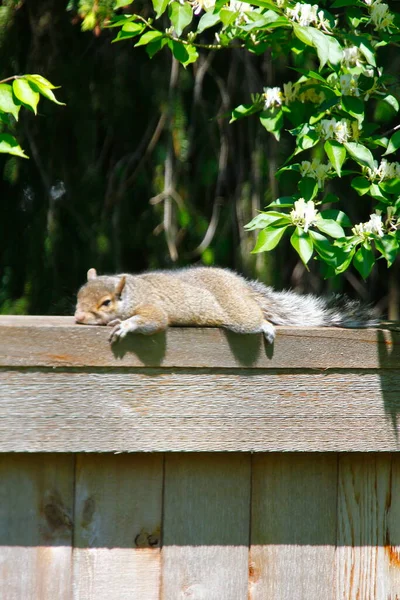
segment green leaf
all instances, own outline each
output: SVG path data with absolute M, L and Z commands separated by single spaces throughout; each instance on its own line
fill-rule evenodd
M 257 112 L 260 112 L 261 108 L 262 107 L 258 104 L 251 104 L 247 105 L 241 105 L 237 107 L 233 110 L 232 115 L 230 122 L 231 123 L 241 118 L 248 116 Z
M 344 110 L 352 116 L 356 118 L 359 124 L 363 123 L 364 118 L 365 108 L 364 103 L 361 99 L 351 96 L 342 96 L 342 106 Z
M 351 187 L 356 190 L 359 195 L 362 196 L 366 194 L 369 190 L 371 186 L 371 182 L 364 177 L 355 177 L 351 182 Z
M 226 8 L 222 8 L 219 13 L 219 16 L 221 21 L 225 27 L 227 27 L 231 24 L 237 19 L 238 15 L 238 13 L 233 11 Z
M 37 105 L 39 101 L 40 95 L 37 91 L 33 90 L 29 82 L 24 78 L 20 78 L 13 81 L 13 92 L 16 98 L 25 105 L 31 108 L 36 115 L 37 113 Z
M 219 13 L 215 14 L 211 12 L 207 12 L 202 15 L 202 16 L 199 21 L 197 29 L 197 32 L 200 33 L 207 29 L 212 27 L 217 24 L 220 20 Z
M 306 201 L 312 200 L 317 195 L 318 191 L 318 184 L 316 180 L 309 177 L 304 177 L 299 181 L 298 187 L 300 194 Z
M 172 24 L 175 30 L 177 36 L 180 37 L 182 33 L 186 26 L 190 24 L 193 18 L 193 10 L 191 6 L 187 1 L 182 4 L 177 0 L 174 0 L 169 6 L 169 16 Z
M 44 78 L 40 76 L 36 75 L 26 75 L 25 77 L 29 82 L 32 89 L 56 104 L 63 106 L 65 106 L 65 103 L 58 101 L 53 93 L 52 89 L 56 89 L 56 87 L 54 86 Z
M 393 179 L 387 180 L 380 182 L 379 186 L 382 191 L 383 189 L 383 192 L 391 194 L 395 194 L 396 196 L 400 196 L 400 179 L 397 178 Z
M 189 54 L 187 50 L 185 45 L 182 44 L 182 43 L 175 39 L 169 39 L 168 41 L 168 45 L 169 47 L 172 51 L 173 55 L 177 60 L 183 64 L 189 59 Z
M 316 49 L 320 62 L 320 69 L 329 61 L 332 65 L 340 64 L 343 57 L 343 50 L 337 39 L 324 34 L 320 31 L 313 27 L 306 27 L 295 24 L 293 24 L 293 28 L 295 36 L 307 45 L 312 46 Z
M 132 0 L 114 0 L 114 5 L 113 9 L 116 10 L 124 7 L 131 4 L 134 1 Z
M 135 45 L 135 47 L 142 46 L 160 39 L 164 37 L 164 34 L 158 31 L 148 31 L 142 35 L 140 39 Z
M 29 158 L 27 156 L 19 145 L 16 139 L 12 136 L 8 134 L 4 134 L 0 133 L 0 153 L 6 153 L 25 158 Z
M 12 114 L 17 121 L 18 119 L 18 114 L 20 109 L 20 105 L 15 104 L 12 90 L 12 86 L 8 84 L 0 84 L 0 111 Z
M 279 225 L 287 224 L 291 223 L 290 217 L 284 213 L 281 213 L 277 211 L 267 211 L 269 212 L 264 212 L 257 215 L 247 224 L 243 227 L 248 231 L 256 229 L 263 229 L 271 225 L 275 227 Z
M 283 113 L 281 109 L 270 109 L 263 111 L 260 115 L 260 121 L 264 128 L 269 132 L 273 134 L 275 138 L 279 141 L 280 137 L 280 131 L 283 125 Z
M 355 252 L 355 248 L 346 251 L 339 249 L 336 256 L 337 264 L 335 268 L 335 274 L 339 274 L 344 272 L 348 268 L 350 264 L 353 259 Z
M 311 79 L 315 79 L 325 84 L 327 83 L 326 79 L 321 75 L 317 72 L 312 70 L 297 68 L 293 68 L 291 69 Z
M 346 158 L 346 150 L 342 144 L 334 140 L 327 140 L 324 145 L 325 151 L 332 165 L 337 173 L 340 178 L 341 176 L 341 168 Z
M 353 263 L 355 267 L 363 278 L 366 279 L 369 275 L 375 263 L 375 259 L 373 253 L 369 244 L 366 241 L 359 249 L 355 254 L 353 259 Z
M 116 37 L 113 41 L 113 43 L 119 41 L 135 37 L 143 32 L 146 26 L 142 23 L 126 22 L 118 33 Z
M 278 198 L 269 204 L 268 207 L 278 207 L 282 208 L 293 207 L 294 203 L 297 199 L 296 197 L 292 196 L 284 196 L 286 197 L 282 197 Z
M 164 38 L 159 38 L 152 42 L 149 42 L 146 47 L 146 52 L 151 59 L 157 52 L 158 52 L 167 44 L 168 40 L 165 36 Z
M 336 209 L 328 209 L 330 210 L 325 210 L 320 213 L 323 219 L 327 220 L 333 220 L 339 224 L 343 227 L 351 227 L 352 224 L 349 218 L 343 211 Z
M 394 96 L 389 94 L 389 95 L 386 96 L 382 98 L 382 101 L 387 103 L 388 104 L 393 108 L 395 112 L 398 112 L 400 107 L 399 108 L 399 103 L 397 99 Z
M 168 5 L 170 0 L 152 0 L 153 8 L 155 10 L 156 14 L 156 18 L 159 18 L 165 11 Z
M 188 54 L 188 57 L 186 61 L 182 62 L 183 65 L 186 69 L 186 66 L 197 61 L 199 55 L 196 47 L 190 44 L 185 45 L 185 47 Z
M 346 6 L 350 6 L 354 5 L 354 0 L 335 0 L 331 6 L 331 8 L 340 8 Z
M 372 154 L 370 150 L 361 144 L 354 142 L 345 142 L 344 145 L 346 149 L 349 154 L 357 163 L 362 165 L 368 167 L 373 170 L 374 168 L 374 159 Z
M 323 199 L 322 203 L 335 203 L 339 201 L 339 197 L 337 195 L 330 193 L 328 193 Z
M 30 75 L 25 75 L 24 78 L 32 82 L 36 83 L 38 86 L 50 89 L 56 89 L 61 86 L 54 86 L 52 83 L 42 76 L 37 74 L 28 74 Z
M 316 225 L 318 230 L 334 238 L 338 238 L 345 237 L 345 233 L 341 225 L 332 219 L 321 218 L 317 220 Z
M 337 259 L 338 249 L 332 245 L 332 242 L 328 240 L 325 236 L 318 232 L 311 230 L 310 229 L 309 234 L 313 241 L 314 247 L 317 253 L 323 260 L 323 261 L 332 266 L 335 267 L 337 266 Z
M 251 252 L 252 254 L 261 252 L 265 251 L 269 251 L 275 248 L 278 244 L 283 235 L 287 229 L 288 225 L 277 227 L 269 227 L 261 231 L 258 236 L 257 241 L 255 246 Z
M 400 131 L 396 131 L 391 137 L 389 141 L 387 149 L 383 156 L 385 156 L 394 152 L 400 147 Z
M 295 249 L 299 255 L 304 264 L 307 265 L 313 253 L 313 241 L 309 234 L 304 232 L 304 230 L 297 226 L 292 235 L 290 239 L 292 245 Z
M 388 267 L 392 265 L 396 258 L 398 254 L 399 247 L 399 243 L 394 235 L 386 235 L 380 238 L 376 237 L 374 242 L 377 249 L 384 257 L 387 261 Z

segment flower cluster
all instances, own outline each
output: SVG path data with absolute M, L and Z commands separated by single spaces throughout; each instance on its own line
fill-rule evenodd
M 303 177 L 309 177 L 317 180 L 318 188 L 321 189 L 324 187 L 324 182 L 333 172 L 333 168 L 329 160 L 327 164 L 321 163 L 320 159 L 314 158 L 312 162 L 308 161 L 302 161 L 300 165 L 300 172 Z
M 194 10 L 194 14 L 197 15 L 203 10 L 207 11 L 215 8 L 216 0 L 194 0 L 191 4 Z
M 315 104 L 319 104 L 325 100 L 325 96 L 323 92 L 317 92 L 312 85 L 321 85 L 315 80 L 311 79 L 307 81 L 307 89 L 301 92 L 301 84 L 298 82 L 295 83 L 289 82 L 283 84 L 283 91 L 278 87 L 268 88 L 264 88 L 262 97 L 264 101 L 264 109 L 267 110 L 267 109 L 282 106 L 283 102 L 287 106 L 296 100 L 298 100 L 303 103 L 306 102 L 311 102 Z
M 315 208 L 314 202 L 310 199 L 307 203 L 304 198 L 299 198 L 294 204 L 294 209 L 291 211 L 290 216 L 293 224 L 302 227 L 306 234 L 310 226 L 314 225 L 317 221 L 319 217 L 318 211 Z
M 339 142 L 342 143 L 349 141 L 353 136 L 354 140 L 358 134 L 354 128 L 353 122 L 347 119 L 342 119 L 338 121 L 334 118 L 330 119 L 323 119 L 318 125 L 318 131 L 322 138 L 326 140 L 330 139 L 334 139 Z
M 354 226 L 352 230 L 353 234 L 362 238 L 366 239 L 372 235 L 376 235 L 382 238 L 385 232 L 383 228 L 382 218 L 379 213 L 375 213 L 370 215 L 370 220 L 364 223 L 360 223 Z
M 319 7 L 318 5 L 314 5 L 297 2 L 293 9 L 287 7 L 286 12 L 287 16 L 293 21 L 298 22 L 302 26 L 309 26 L 311 25 L 323 29 L 328 32 L 330 28 L 329 21 L 325 18 L 324 13 Z
M 363 64 L 363 56 L 358 47 L 354 46 L 350 46 L 343 49 L 343 57 L 342 62 L 348 67 L 354 67 L 352 66 L 361 67 Z
M 385 180 L 394 179 L 400 178 L 400 163 L 396 162 L 390 163 L 385 159 L 382 159 L 380 165 L 375 161 L 375 166 L 373 170 L 369 168 L 366 169 L 366 173 L 368 178 L 372 181 L 380 180 L 378 181 L 381 182 Z
M 385 30 L 390 31 L 390 27 L 393 23 L 394 15 L 390 13 L 388 4 L 381 2 L 381 0 L 366 0 L 366 4 L 369 6 L 370 12 L 370 19 L 374 26 L 377 31 L 381 30 Z

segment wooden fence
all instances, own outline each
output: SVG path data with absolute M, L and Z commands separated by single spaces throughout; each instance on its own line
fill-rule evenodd
M 398 415 L 400 411 L 400 335 L 394 331 L 280 328 L 275 346 L 266 348 L 260 336 L 238 336 L 216 329 L 172 329 L 165 335 L 129 337 L 111 350 L 107 341 L 108 329 L 73 325 L 72 319 L 57 317 L 0 317 L 0 600 L 380 600 L 400 600 L 400 468 Z

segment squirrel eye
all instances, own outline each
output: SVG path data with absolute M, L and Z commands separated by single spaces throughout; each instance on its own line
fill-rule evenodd
M 103 301 L 101 305 L 102 306 L 109 306 L 111 303 L 111 299 L 107 299 Z

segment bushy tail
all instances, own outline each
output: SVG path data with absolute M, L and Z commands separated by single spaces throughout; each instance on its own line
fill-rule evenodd
M 335 295 L 329 298 L 322 298 L 311 295 L 302 295 L 289 291 L 278 292 L 256 281 L 248 282 L 254 294 L 255 298 L 261 307 L 267 320 L 276 325 L 311 326 L 332 326 L 354 328 L 369 327 L 379 325 L 379 320 L 374 309 L 370 306 L 348 298 L 342 295 Z

